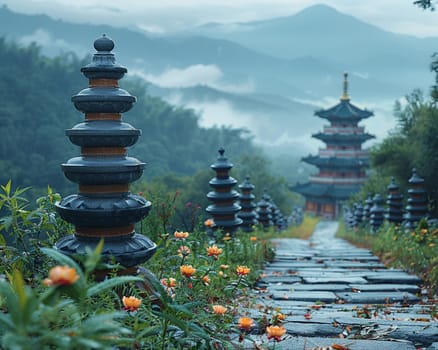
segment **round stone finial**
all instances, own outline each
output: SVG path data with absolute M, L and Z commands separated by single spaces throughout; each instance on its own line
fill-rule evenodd
M 96 51 L 101 52 L 103 51 L 108 52 L 112 51 L 114 48 L 114 41 L 110 38 L 105 35 L 107 34 L 102 34 L 102 36 L 95 40 L 94 43 L 94 49 L 95 47 Z
M 218 151 L 221 157 L 223 157 L 225 150 L 221 147 Z

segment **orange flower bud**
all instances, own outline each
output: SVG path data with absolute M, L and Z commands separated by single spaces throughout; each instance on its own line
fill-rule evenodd
M 246 331 L 250 331 L 253 326 L 254 322 L 252 318 L 246 317 L 240 317 L 238 323 L 239 328 Z
M 208 275 L 206 275 L 202 277 L 202 280 L 204 284 L 208 286 L 210 282 L 210 279 Z
M 133 296 L 128 296 L 130 297 L 123 296 L 122 301 L 125 310 L 130 311 L 135 311 L 140 307 L 142 300 Z
M 226 312 L 227 310 L 227 308 L 221 305 L 212 305 L 213 313 L 219 315 L 223 316 Z
M 250 268 L 249 268 L 246 266 L 238 266 L 236 269 L 237 274 L 240 276 L 246 275 L 250 273 Z
M 209 228 L 214 226 L 214 220 L 212 219 L 207 219 L 204 223 L 204 224 L 207 228 L 208 226 Z
M 270 339 L 274 338 L 277 342 L 281 341 L 281 337 L 286 333 L 286 329 L 282 326 L 268 326 L 267 328 L 266 326 L 266 331 L 268 339 Z
M 216 244 L 213 245 L 207 248 L 207 250 L 208 256 L 212 256 L 216 258 L 217 258 L 217 256 L 221 254 L 223 250 L 220 248 L 218 248 Z
M 174 233 L 174 237 L 178 239 L 184 239 L 188 237 L 190 233 L 186 232 L 175 231 Z
M 196 271 L 196 269 L 191 266 L 193 265 L 182 265 L 181 267 L 180 265 L 180 270 L 181 274 L 188 278 L 190 278 Z
M 68 266 L 54 266 L 49 272 L 49 278 L 46 278 L 43 282 L 44 285 L 49 286 L 64 285 L 64 286 L 73 284 L 81 277 L 77 273 L 75 269 Z

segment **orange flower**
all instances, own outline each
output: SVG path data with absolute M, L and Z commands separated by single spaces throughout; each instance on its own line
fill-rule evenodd
M 191 266 L 193 265 L 182 265 L 181 267 L 180 265 L 180 270 L 181 274 L 188 278 L 190 278 L 196 271 L 196 269 Z
M 186 232 L 175 231 L 174 233 L 174 237 L 178 239 L 184 239 L 188 237 L 190 233 Z
M 254 322 L 252 318 L 246 317 L 240 317 L 238 323 L 239 328 L 246 331 L 250 331 L 253 326 Z
M 236 269 L 236 271 L 239 276 L 243 276 L 249 274 L 251 269 L 246 266 L 238 266 Z
M 253 236 L 251 236 L 250 239 L 252 241 L 257 241 L 257 237 Z
M 75 269 L 68 266 L 54 266 L 49 272 L 49 278 L 46 278 L 42 283 L 47 286 L 60 285 L 71 285 L 75 283 L 80 277 L 77 273 Z
M 140 307 L 142 300 L 133 296 L 128 296 L 130 297 L 123 296 L 122 301 L 124 308 L 124 310 L 131 311 L 135 311 Z
M 202 277 L 202 280 L 204 284 L 208 286 L 210 282 L 210 279 L 208 275 L 206 275 Z
M 204 223 L 205 226 L 210 228 L 214 226 L 214 220 L 212 219 L 207 219 Z
M 281 337 L 286 333 L 286 329 L 282 326 L 267 326 L 266 329 L 268 339 L 274 338 L 277 342 L 281 341 Z
M 179 247 L 178 251 L 178 255 L 182 257 L 189 255 L 191 252 L 190 248 L 187 246 L 182 245 L 182 246 Z
M 219 315 L 223 316 L 226 312 L 227 310 L 227 308 L 221 305 L 212 305 L 213 313 Z
M 175 278 L 164 278 L 160 280 L 161 284 L 166 287 L 171 288 L 172 288 L 176 287 L 177 283 Z
M 221 254 L 223 250 L 220 248 L 218 248 L 216 244 L 213 245 L 207 248 L 207 250 L 208 256 L 212 256 L 217 259 L 218 255 L 220 255 Z
M 225 241 L 231 240 L 231 236 L 230 233 L 226 233 L 225 237 L 222 239 Z
M 286 319 L 286 315 L 281 313 L 279 313 L 275 315 L 275 318 L 279 321 L 284 321 Z

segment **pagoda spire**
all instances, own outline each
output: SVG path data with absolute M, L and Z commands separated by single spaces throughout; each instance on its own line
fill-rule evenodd
M 346 72 L 344 72 L 343 93 L 343 94 L 340 99 L 342 101 L 349 101 L 350 99 L 349 95 L 348 94 L 348 73 Z

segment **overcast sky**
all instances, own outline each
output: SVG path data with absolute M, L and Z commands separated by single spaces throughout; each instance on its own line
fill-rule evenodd
M 393 32 L 409 34 L 422 37 L 429 36 L 438 36 L 438 12 L 425 11 L 413 5 L 413 0 L 4 0 L 0 2 L 6 4 L 11 10 L 22 13 L 33 14 L 45 13 L 54 18 L 68 21 L 94 23 L 99 24 L 103 23 L 116 26 L 136 26 L 150 31 L 161 32 L 176 31 L 187 27 L 212 21 L 223 22 L 242 22 L 291 15 L 313 4 L 323 3 L 333 7 L 338 10 Z

